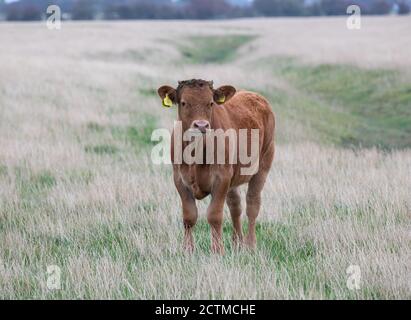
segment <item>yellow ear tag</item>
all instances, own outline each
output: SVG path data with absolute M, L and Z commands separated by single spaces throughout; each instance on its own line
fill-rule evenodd
M 221 104 L 225 102 L 226 97 L 224 95 L 218 99 L 217 102 Z
M 173 103 L 171 99 L 169 97 L 167 93 L 166 96 L 163 100 L 163 106 L 168 108 L 171 107 L 172 107 Z

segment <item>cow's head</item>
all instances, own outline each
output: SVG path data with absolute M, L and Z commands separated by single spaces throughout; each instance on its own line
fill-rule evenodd
M 213 83 L 214 82 L 196 79 L 178 82 L 177 90 L 170 86 L 163 86 L 158 89 L 158 93 L 162 100 L 165 107 L 170 107 L 174 104 L 178 104 L 178 117 L 182 124 L 184 131 L 190 128 L 197 129 L 203 133 L 205 133 L 207 129 L 211 129 L 212 117 L 212 109 L 217 105 L 223 104 L 233 97 L 236 91 L 234 87 L 230 86 L 223 86 L 217 89 L 213 89 Z

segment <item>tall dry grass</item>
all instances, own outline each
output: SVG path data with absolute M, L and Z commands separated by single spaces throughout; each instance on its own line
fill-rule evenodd
M 171 177 L 171 167 L 152 165 L 146 133 L 156 127 L 171 127 L 176 111 L 163 109 L 152 90 L 163 84 L 194 77 L 213 79 L 218 84 L 229 83 L 242 88 L 255 88 L 262 91 L 280 89 L 290 95 L 301 94 L 285 80 L 256 65 L 260 59 L 274 55 L 295 55 L 312 63 L 350 63 L 369 68 L 399 68 L 408 73 L 411 44 L 408 38 L 409 20 L 397 18 L 370 18 L 365 20 L 363 29 L 357 33 L 346 31 L 344 19 L 291 19 L 219 22 L 64 23 L 61 31 L 50 31 L 40 24 L 0 24 L 0 227 L 0 298 L 178 298 L 242 298 L 246 299 L 299 298 L 410 298 L 410 262 L 411 150 L 345 149 L 331 145 L 321 145 L 304 122 L 304 114 L 280 117 L 282 105 L 272 100 L 277 115 L 279 141 L 274 165 L 263 194 L 263 207 L 259 218 L 258 249 L 255 253 L 228 251 L 224 258 L 209 254 L 209 231 L 204 216 L 206 202 L 200 204 L 201 217 L 195 233 L 198 249 L 192 257 L 181 252 L 181 208 Z M 182 63 L 180 53 L 172 40 L 201 35 L 240 34 L 259 35 L 256 40 L 242 48 L 237 59 L 227 64 L 191 65 Z M 47 267 L 56 264 L 62 271 L 62 286 L 60 290 L 47 289 Z M 347 286 L 347 267 L 357 264 L 361 270 L 361 290 L 350 290 Z M 227 247 L 230 230 L 228 221 L 225 231 Z

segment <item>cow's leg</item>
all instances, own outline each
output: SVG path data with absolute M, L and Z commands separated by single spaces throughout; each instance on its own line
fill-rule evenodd
M 252 177 L 249 183 L 246 198 L 246 212 L 248 219 L 248 233 L 246 238 L 245 243 L 249 248 L 254 249 L 256 246 L 256 235 L 255 231 L 256 227 L 256 220 L 259 213 L 260 208 L 261 204 L 261 192 L 263 188 L 268 172 L 266 171 L 261 171 Z
M 211 201 L 207 211 L 207 218 L 209 223 L 211 227 L 211 242 L 212 240 L 211 249 L 214 254 L 215 253 L 223 254 L 224 250 L 222 236 L 222 232 L 223 214 L 224 204 L 227 194 L 229 187 L 229 180 L 218 180 L 213 187 L 213 190 L 211 194 Z
M 183 211 L 184 236 L 184 248 L 189 252 L 193 252 L 195 247 L 194 240 L 192 232 L 195 225 L 197 221 L 198 213 L 197 208 L 194 197 L 192 193 L 183 183 L 180 178 L 175 176 L 174 181 L 179 194 L 181 199 Z
M 256 225 L 256 220 L 259 213 L 260 208 L 261 204 L 261 192 L 263 188 L 268 174 L 271 167 L 274 156 L 274 145 L 273 141 L 266 151 L 260 163 L 259 171 L 252 177 L 249 183 L 246 198 L 246 212 L 248 217 L 249 223 L 248 233 L 245 242 L 248 247 L 252 249 L 256 248 L 256 235 L 255 231 Z
M 238 247 L 242 242 L 243 234 L 242 236 L 241 217 L 241 212 L 242 212 L 240 195 L 237 188 L 233 188 L 228 191 L 226 202 L 229 208 L 232 220 L 233 226 L 233 241 L 234 247 Z

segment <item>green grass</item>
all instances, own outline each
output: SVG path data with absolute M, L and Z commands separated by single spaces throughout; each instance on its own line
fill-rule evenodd
M 107 62 L 117 62 L 115 63 L 124 62 L 141 63 L 151 54 L 151 50 L 140 50 L 142 51 L 132 49 L 129 49 L 119 52 L 103 51 L 91 54 L 87 54 L 85 57 L 94 60 L 99 60 Z
M 24 170 L 20 168 L 16 168 L 16 178 L 18 183 L 17 187 L 19 188 L 20 192 L 22 198 L 34 197 L 38 196 L 40 192 L 46 191 L 53 187 L 56 183 L 56 179 L 51 172 L 47 171 L 40 172 L 36 174 L 31 174 Z
M 323 139 L 344 146 L 380 147 L 386 149 L 411 147 L 411 83 L 404 81 L 399 71 L 383 70 L 364 70 L 353 66 L 331 65 L 321 65 L 315 66 L 301 64 L 294 59 L 282 58 L 277 58 L 269 62 L 275 75 L 287 80 L 296 89 L 298 95 L 283 93 L 281 101 L 271 93 L 266 93 L 269 97 L 274 98 L 274 103 L 280 104 L 284 102 L 293 109 L 284 111 L 287 117 L 293 114 L 297 114 L 301 122 L 307 123 L 317 131 Z
M 120 150 L 114 145 L 106 144 L 102 144 L 100 145 L 89 145 L 85 146 L 85 152 L 90 153 L 94 153 L 99 155 L 103 155 L 107 154 L 108 155 L 112 155 L 118 152 Z
M 68 170 L 66 175 L 65 175 L 67 184 L 68 183 L 84 183 L 87 185 L 93 181 L 94 177 L 94 175 L 92 171 L 88 169 L 74 169 L 72 170 Z
M 182 58 L 175 59 L 157 44 L 151 49 L 156 55 L 140 57 L 131 44 L 118 42 L 117 50 L 98 51 L 76 70 L 72 53 L 55 61 L 68 77 L 60 80 L 61 73 L 47 73 L 47 63 L 41 63 L 37 54 L 26 54 L 27 63 L 36 70 L 46 87 L 31 82 L 19 63 L 5 75 L 21 85 L 17 88 L 6 86 L 1 93 L 5 111 L 1 129 L 4 151 L 0 158 L 0 298 L 25 299 L 254 299 L 298 299 L 409 298 L 407 266 L 409 211 L 409 184 L 410 150 L 385 151 L 361 149 L 361 145 L 385 148 L 401 148 L 409 145 L 406 135 L 410 133 L 410 86 L 401 72 L 386 70 L 364 70 L 350 66 L 328 65 L 306 65 L 295 59 L 277 57 L 269 60 L 238 63 L 240 49 L 255 37 L 247 35 L 247 21 L 240 36 L 206 36 L 189 38 L 186 46 L 181 45 Z M 225 256 L 211 254 L 210 227 L 205 216 L 210 198 L 198 202 L 199 220 L 194 230 L 195 254 L 189 255 L 182 250 L 183 231 L 181 201 L 173 183 L 171 166 L 157 166 L 150 161 L 151 133 L 161 123 L 172 124 L 171 114 L 162 112 L 156 92 L 157 86 L 178 79 L 180 72 L 197 74 L 203 70 L 214 73 L 215 82 L 225 79 L 236 87 L 247 86 L 269 98 L 277 115 L 278 153 L 262 194 L 262 207 L 258 219 L 256 252 L 232 248 L 232 224 L 226 207 L 223 228 Z M 62 273 L 62 290 L 51 290 L 46 287 L 47 269 L 51 265 L 60 266 Z M 347 288 L 347 266 L 360 265 L 362 274 L 361 290 L 352 291 Z M 81 105 L 68 112 L 51 112 L 52 106 Z M 97 47 L 104 48 L 107 41 L 107 30 L 103 27 Z M 286 130 L 295 132 L 299 140 L 281 140 Z M 146 35 L 145 45 L 162 36 L 162 31 Z M 246 209 L 243 205 L 243 231 L 247 231 Z M 86 40 L 80 52 L 91 52 Z M 258 51 L 273 55 L 274 51 L 261 47 Z M 74 33 L 71 38 L 78 44 L 81 34 Z M 42 101 L 33 115 L 33 101 Z M 63 84 L 68 95 L 60 95 Z M 190 36 L 183 30 L 179 39 Z M 203 32 L 203 26 L 189 33 Z M 124 28 L 116 39 L 128 33 Z M 107 69 L 101 61 L 109 61 Z
M 276 265 L 290 266 L 296 263 L 307 264 L 312 263 L 315 256 L 316 250 L 315 245 L 310 241 L 304 242 L 298 246 L 294 245 L 299 242 L 296 227 L 291 225 L 273 223 L 271 222 L 259 222 L 256 227 L 256 233 L 258 240 L 258 246 L 267 259 L 273 261 Z M 198 245 L 198 249 L 206 254 L 210 254 L 210 226 L 204 218 L 198 221 L 195 227 L 196 244 Z M 228 255 L 232 254 L 235 250 L 232 246 L 232 224 L 229 219 L 225 219 L 223 226 L 223 239 L 225 248 Z M 246 234 L 248 227 L 246 221 L 243 225 L 243 233 Z
M 111 128 L 112 136 L 117 139 L 139 148 L 148 146 L 152 146 L 156 142 L 152 142 L 151 139 L 152 132 L 157 128 L 157 119 L 153 115 L 147 114 L 140 114 L 132 125 L 121 127 L 115 127 Z
M 97 123 L 93 122 L 89 122 L 87 125 L 87 129 L 93 132 L 95 132 L 99 133 L 103 132 L 105 128 L 101 125 Z
M 152 115 L 144 113 L 143 114 L 139 113 L 131 116 L 134 118 L 132 125 L 116 126 L 112 125 L 104 126 L 94 122 L 90 122 L 86 126 L 88 133 L 93 141 L 99 141 L 100 143 L 87 144 L 84 149 L 86 153 L 92 153 L 100 155 L 114 155 L 120 152 L 137 151 L 153 145 L 156 143 L 151 141 L 152 132 L 157 128 L 157 119 Z M 120 143 L 124 145 L 124 147 L 119 147 Z
M 322 262 L 320 254 L 321 250 L 311 240 L 301 241 L 298 235 L 298 226 L 266 222 L 262 222 L 257 225 L 258 250 L 254 253 L 244 249 L 239 251 L 231 249 L 231 223 L 227 220 L 224 224 L 224 240 L 226 247 L 225 255 L 216 259 L 210 252 L 210 228 L 205 219 L 200 219 L 194 230 L 197 251 L 191 256 L 179 251 L 173 253 L 169 251 L 169 242 L 161 235 L 157 236 L 158 245 L 156 254 L 150 250 L 141 250 L 134 245 L 132 234 L 146 232 L 152 227 L 149 222 L 138 224 L 125 224 L 119 221 L 113 221 L 109 224 L 105 223 L 97 223 L 86 230 L 74 230 L 65 236 L 51 235 L 39 233 L 28 233 L 26 237 L 29 244 L 26 249 L 28 253 L 22 252 L 20 262 L 27 272 L 42 277 L 31 267 L 41 264 L 43 256 L 47 256 L 49 261 L 62 267 L 62 291 L 46 291 L 46 298 L 76 298 L 72 295 L 76 284 L 68 276 L 67 259 L 74 254 L 79 254 L 88 261 L 97 261 L 91 267 L 97 269 L 99 261 L 125 265 L 123 276 L 132 286 L 132 291 L 123 283 L 112 284 L 110 298 L 132 299 L 140 295 L 148 296 L 139 286 L 140 281 L 145 281 L 140 274 L 149 272 L 147 265 L 156 270 L 158 277 L 151 278 L 152 284 L 158 290 L 153 298 L 170 295 L 163 291 L 160 283 L 163 272 L 179 280 L 179 296 L 186 298 L 195 290 L 195 280 L 200 272 L 205 275 L 204 264 L 217 264 L 220 268 L 244 270 L 248 278 L 253 277 L 261 286 L 267 277 L 268 270 L 277 276 L 271 286 L 286 285 L 294 297 L 301 293 L 308 294 L 314 289 L 318 292 L 322 292 L 325 298 L 335 298 L 340 287 L 344 285 L 344 278 L 340 280 L 320 277 L 317 273 L 317 269 Z M 33 281 L 31 277 L 23 276 L 13 287 L 24 297 L 36 297 L 41 291 L 37 280 Z M 96 297 L 96 291 L 87 290 L 88 285 L 92 286 L 92 278 L 84 280 L 81 299 L 92 299 Z M 217 285 L 209 298 L 227 298 L 221 288 Z M 381 293 L 375 288 L 367 294 L 371 298 Z M 8 261 L 14 261 L 15 257 L 4 253 L 3 257 Z M 347 297 L 354 297 L 355 293 L 345 289 Z M 259 298 L 271 298 L 261 294 Z M 362 292 L 370 290 L 367 286 Z M 244 277 L 241 281 L 247 281 Z
M 7 166 L 0 164 L 0 177 L 3 176 L 5 176 L 6 175 L 8 170 L 7 167 Z
M 190 45 L 180 46 L 180 50 L 183 56 L 185 62 L 196 64 L 223 63 L 231 60 L 235 58 L 236 53 L 239 48 L 253 40 L 256 36 L 246 35 L 231 35 L 227 36 L 205 36 L 189 37 Z
M 139 91 L 139 93 L 145 97 L 156 97 L 157 95 L 157 90 L 154 88 L 140 88 Z

